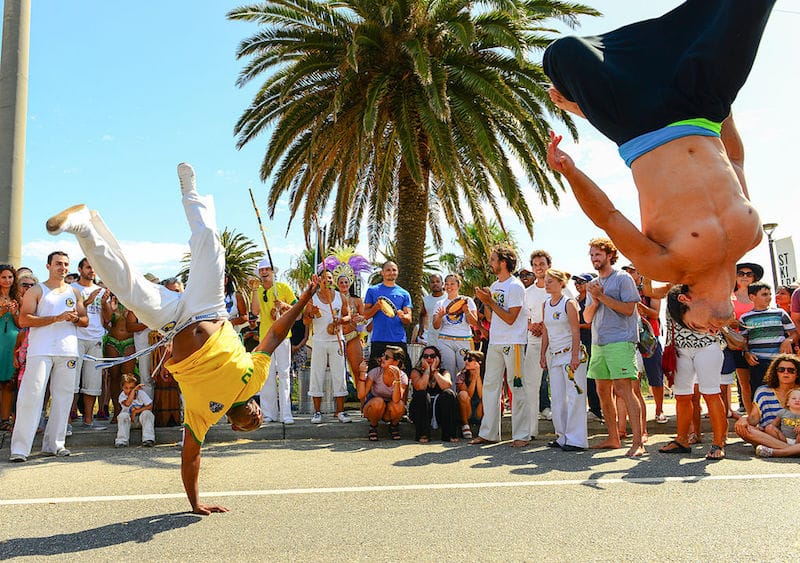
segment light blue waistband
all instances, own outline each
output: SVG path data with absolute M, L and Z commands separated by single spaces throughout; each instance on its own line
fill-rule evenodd
M 660 129 L 638 136 L 626 142 L 619 146 L 618 150 L 626 165 L 630 168 L 633 161 L 643 155 L 666 143 L 679 138 L 695 135 L 713 137 L 719 137 L 719 133 L 704 127 L 696 125 L 681 124 L 679 125 L 669 125 Z

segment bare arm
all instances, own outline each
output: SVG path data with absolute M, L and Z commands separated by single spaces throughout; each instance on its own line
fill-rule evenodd
M 205 505 L 200 503 L 199 496 L 199 477 L 201 444 L 196 441 L 188 429 L 184 429 L 184 434 L 183 445 L 181 453 L 181 475 L 185 491 L 192 508 L 193 513 L 204 515 L 208 515 L 214 512 L 228 512 L 227 508 L 215 505 Z
M 744 196 L 749 200 L 750 199 L 744 172 L 744 146 L 734 121 L 731 113 L 722 123 L 720 138 L 726 151 L 729 160 L 740 182 Z
M 308 285 L 299 298 L 286 312 L 277 318 L 263 339 L 256 347 L 254 351 L 271 354 L 286 337 L 294 322 L 301 314 L 305 306 L 311 299 L 318 287 L 319 281 L 318 277 L 314 275 Z
M 140 322 L 132 310 L 128 310 L 126 316 L 126 330 L 130 332 L 138 332 L 147 328 L 147 326 Z
M 592 319 L 596 310 L 596 306 L 601 303 L 618 313 L 627 316 L 632 316 L 636 310 L 638 302 L 625 302 L 614 299 L 605 294 L 601 285 L 595 281 L 589 283 L 588 291 L 592 297 L 592 306 L 594 307 L 592 311 Z M 584 312 L 584 317 L 588 319 L 587 312 L 590 306 L 588 306 Z
M 551 132 L 551 141 L 548 147 L 548 163 L 551 169 L 564 175 L 568 181 L 580 206 L 593 223 L 605 231 L 624 255 L 640 266 L 663 260 L 666 248 L 648 238 L 628 219 L 616 208 L 605 193 L 585 174 L 577 168 L 571 158 L 558 147 L 562 137 Z M 650 269 L 644 266 L 645 271 Z

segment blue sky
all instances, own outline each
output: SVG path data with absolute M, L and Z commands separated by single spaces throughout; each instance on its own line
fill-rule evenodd
M 247 188 L 252 185 L 265 213 L 266 186 L 258 180 L 258 169 L 268 139 L 265 135 L 241 151 L 234 148 L 233 125 L 254 94 L 257 84 L 241 90 L 234 85 L 242 64 L 233 57 L 238 42 L 256 31 L 255 25 L 226 21 L 225 13 L 240 3 L 209 0 L 123 3 L 102 1 L 65 2 L 57 0 L 34 0 L 32 10 L 25 195 L 23 263 L 43 275 L 46 254 L 59 247 L 68 250 L 76 262 L 81 253 L 71 236 L 49 237 L 44 230 L 45 219 L 67 206 L 83 202 L 100 212 L 133 261 L 142 270 L 165 276 L 176 273 L 178 261 L 187 248 L 188 230 L 181 210 L 175 166 L 182 161 L 191 162 L 197 171 L 199 192 L 215 195 L 219 226 L 233 228 L 261 243 Z M 800 245 L 800 221 L 796 219 L 797 133 L 800 129 L 796 100 L 800 79 L 795 67 L 800 54 L 796 31 L 800 23 L 800 0 L 779 0 L 764 36 L 758 58 L 734 109 L 747 151 L 746 168 L 751 196 L 764 221 L 779 222 L 776 238 L 791 236 Z M 584 217 L 570 193 L 564 193 L 560 209 L 542 207 L 528 190 L 536 221 L 533 241 L 514 220 L 506 223 L 514 232 L 525 256 L 534 248 L 549 249 L 557 266 L 575 272 L 590 270 L 585 242 L 602 233 Z M 599 183 L 623 212 L 638 221 L 638 205 L 634 185 L 613 144 L 582 123 L 579 145 L 564 144 L 581 168 Z M 587 1 L 605 14 L 605 18 L 585 19 L 576 33 L 587 35 L 660 14 L 679 4 L 676 0 Z M 284 271 L 304 245 L 299 223 L 288 231 L 285 199 L 271 222 L 265 216 L 273 258 Z M 766 240 L 747 257 L 768 264 Z

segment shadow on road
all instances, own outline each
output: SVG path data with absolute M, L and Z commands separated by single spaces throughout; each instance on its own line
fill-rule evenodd
M 129 542 L 143 543 L 151 540 L 156 534 L 186 527 L 201 520 L 200 516 L 188 513 L 174 513 L 170 514 L 149 516 L 125 522 L 111 524 L 75 533 L 70 533 L 41 537 L 17 538 L 0 542 L 0 559 L 27 556 L 50 556 L 82 552 L 104 547 L 121 546 Z

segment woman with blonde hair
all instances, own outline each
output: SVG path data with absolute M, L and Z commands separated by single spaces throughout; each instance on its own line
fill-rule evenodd
M 550 376 L 551 402 L 552 418 L 556 439 L 547 444 L 552 447 L 559 447 L 565 451 L 582 451 L 588 447 L 587 417 L 586 396 L 585 392 L 587 379 L 586 357 L 581 348 L 580 336 L 579 307 L 576 301 L 563 295 L 563 291 L 570 278 L 568 273 L 550 268 L 545 275 L 545 289 L 549 297 L 543 305 L 543 316 L 544 328 L 542 339 L 541 366 L 548 369 Z

